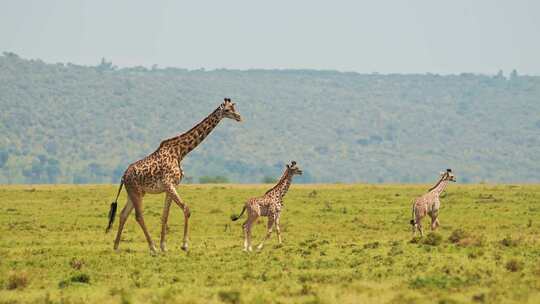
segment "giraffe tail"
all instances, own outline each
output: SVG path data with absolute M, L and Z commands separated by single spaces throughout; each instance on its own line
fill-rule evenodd
M 110 230 L 114 222 L 115 217 L 117 210 L 117 202 L 118 198 L 123 186 L 123 180 L 122 180 L 120 185 L 119 188 L 115 201 L 111 203 L 110 208 L 108 215 L 109 222 L 107 227 L 105 233 L 108 233 Z
M 231 220 L 234 221 L 238 220 L 244 213 L 246 209 L 246 206 L 244 206 L 240 214 L 238 215 L 231 215 Z

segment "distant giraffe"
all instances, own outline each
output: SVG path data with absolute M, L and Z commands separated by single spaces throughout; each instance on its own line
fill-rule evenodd
M 148 232 L 143 217 L 143 196 L 147 193 L 156 194 L 166 192 L 163 214 L 160 246 L 162 251 L 166 251 L 166 245 L 167 223 L 171 201 L 175 202 L 184 211 L 184 232 L 182 250 L 188 250 L 188 220 L 190 216 L 190 210 L 186 203 L 182 201 L 175 188 L 180 182 L 184 174 L 181 165 L 182 159 L 191 151 L 201 143 L 223 118 L 229 118 L 241 122 L 241 116 L 235 111 L 235 105 L 229 98 L 225 98 L 224 102 L 208 116 L 190 130 L 180 135 L 162 141 L 158 149 L 144 158 L 128 166 L 123 176 L 115 201 L 111 205 L 108 225 L 106 232 L 110 230 L 114 221 L 117 205 L 117 199 L 124 184 L 128 195 L 128 200 L 120 215 L 120 222 L 113 249 L 118 249 L 124 225 L 131 211 L 135 208 L 136 219 L 142 229 L 152 253 L 156 252 L 155 245 Z
M 412 217 L 411 222 L 413 235 L 414 237 L 417 229 L 419 231 L 421 236 L 423 236 L 423 230 L 421 224 L 422 218 L 429 214 L 431 221 L 431 229 L 434 230 L 439 226 L 438 214 L 440 206 L 439 196 L 445 189 L 449 181 L 456 182 L 455 177 L 451 169 L 447 169 L 446 172 L 442 172 L 439 181 L 433 187 L 429 189 L 427 193 L 415 199 L 412 209 Z
M 283 198 L 287 192 L 292 181 L 293 175 L 302 175 L 302 170 L 296 166 L 296 162 L 292 161 L 290 165 L 288 163 L 282 176 L 276 185 L 265 193 L 262 197 L 252 198 L 247 201 L 239 216 L 233 216 L 230 218 L 234 221 L 239 219 L 247 209 L 248 213 L 248 219 L 243 223 L 244 239 L 244 251 L 252 251 L 251 238 L 251 231 L 254 224 L 260 216 L 268 216 L 267 233 L 265 237 L 258 247 L 258 249 L 262 249 L 264 242 L 270 238 L 274 223 L 275 225 L 279 244 L 281 245 L 280 216 L 283 205 Z

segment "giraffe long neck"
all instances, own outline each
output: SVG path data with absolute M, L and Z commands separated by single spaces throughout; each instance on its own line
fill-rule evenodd
M 169 148 L 178 158 L 180 160 L 182 159 L 202 142 L 220 122 L 222 117 L 219 107 L 190 130 L 178 136 L 166 140 L 161 143 L 160 148 Z
M 448 182 L 448 180 L 442 180 L 429 192 L 436 194 L 438 196 L 444 191 L 447 186 Z
M 282 176 L 276 185 L 269 191 L 267 192 L 277 192 L 281 198 L 286 194 L 289 188 L 292 181 L 292 174 L 290 174 L 288 169 L 286 169 Z

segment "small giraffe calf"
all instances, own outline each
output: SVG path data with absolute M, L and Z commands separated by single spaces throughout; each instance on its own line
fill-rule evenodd
M 264 242 L 270 238 L 274 224 L 275 224 L 279 245 L 282 242 L 280 228 L 279 224 L 281 211 L 283 207 L 283 198 L 287 192 L 292 181 L 293 175 L 302 175 L 302 170 L 297 166 L 295 161 L 292 161 L 290 165 L 288 163 L 282 176 L 276 185 L 265 193 L 262 197 L 251 198 L 246 203 L 239 216 L 234 215 L 230 218 L 234 221 L 238 220 L 247 209 L 248 215 L 247 220 L 243 223 L 244 239 L 244 251 L 252 251 L 251 238 L 251 231 L 258 217 L 264 216 L 268 217 L 267 232 L 265 237 L 258 247 L 259 250 L 262 249 Z
M 412 209 L 412 218 L 410 222 L 412 226 L 413 238 L 415 235 L 417 229 L 419 231 L 421 236 L 423 236 L 423 232 L 421 224 L 422 218 L 429 214 L 431 221 L 431 230 L 435 230 L 439 225 L 438 214 L 440 206 L 439 196 L 445 189 L 449 181 L 456 182 L 455 177 L 451 169 L 447 169 L 446 172 L 442 172 L 439 181 L 425 194 L 415 199 Z

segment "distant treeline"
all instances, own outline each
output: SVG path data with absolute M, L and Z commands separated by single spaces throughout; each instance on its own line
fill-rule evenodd
M 187 130 L 215 109 L 225 96 L 236 102 L 245 122 L 223 121 L 209 137 L 184 160 L 185 182 L 272 182 L 278 178 L 287 162 L 295 159 L 305 171 L 297 182 L 433 182 L 440 170 L 451 167 L 461 182 L 540 182 L 540 77 L 520 75 L 516 71 L 491 75 L 464 74 L 443 76 L 434 74 L 388 75 L 306 70 L 196 70 L 136 67 L 119 69 L 105 59 L 95 66 L 83 66 L 67 63 L 49 64 L 39 60 L 25 60 L 11 52 L 0 56 L 0 183 L 117 183 L 128 164 L 154 151 L 162 140 Z

